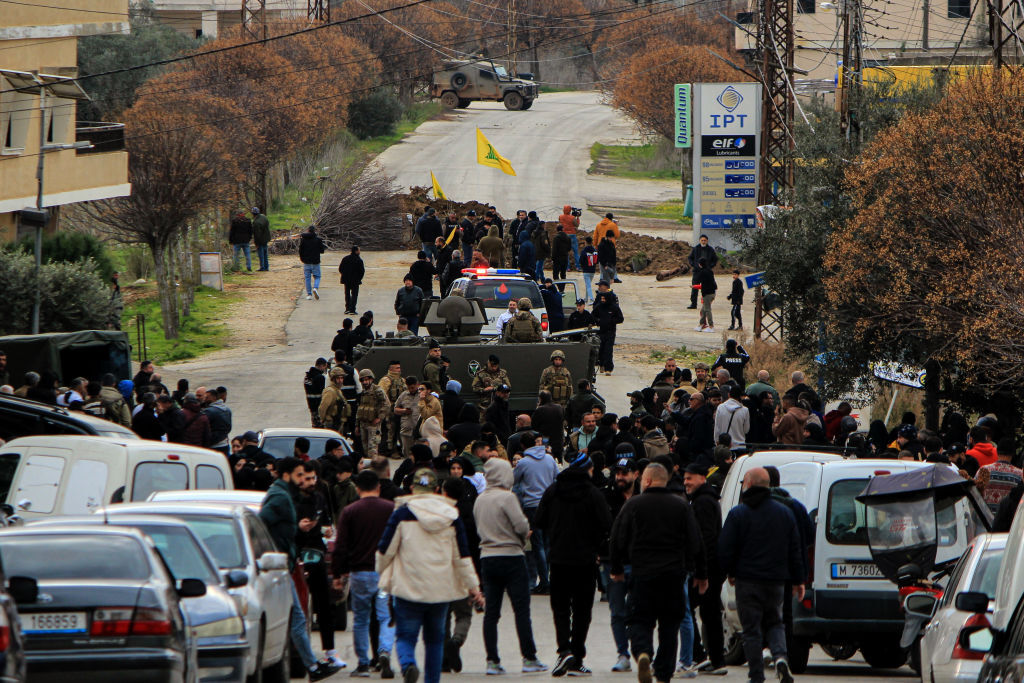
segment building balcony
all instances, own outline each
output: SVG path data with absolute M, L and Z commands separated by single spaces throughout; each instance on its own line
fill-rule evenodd
M 96 122 L 77 122 L 75 130 L 75 142 L 90 142 L 91 147 L 84 147 L 76 150 L 76 155 L 103 153 L 121 151 L 125 150 L 125 127 L 123 123 Z

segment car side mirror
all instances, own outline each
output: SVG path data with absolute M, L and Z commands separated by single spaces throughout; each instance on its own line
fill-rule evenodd
M 989 598 L 985 593 L 979 592 L 960 592 L 955 599 L 955 606 L 957 610 L 979 614 L 983 614 L 988 611 L 989 603 Z
M 201 597 L 205 595 L 207 591 L 206 583 L 201 580 L 193 578 L 181 579 L 177 592 L 180 598 L 190 598 Z
M 224 577 L 227 588 L 237 588 L 245 586 L 248 584 L 248 575 L 245 571 L 234 569 L 225 573 Z
M 260 570 L 265 572 L 272 571 L 288 571 L 288 554 L 279 552 L 266 552 L 261 556 L 257 562 L 257 566 Z
M 38 597 L 38 585 L 36 580 L 30 577 L 16 576 L 11 576 L 8 581 L 8 592 L 14 600 L 16 604 L 31 604 L 36 602 Z
M 927 619 L 931 619 L 938 601 L 935 595 L 931 593 L 922 592 L 920 593 L 913 593 L 907 596 L 904 602 L 903 608 L 906 613 L 915 616 Z
M 958 638 L 958 644 L 963 649 L 973 653 L 986 654 L 990 652 L 994 641 L 994 631 L 989 627 L 979 627 L 974 629 L 970 629 L 966 628 L 961 631 Z

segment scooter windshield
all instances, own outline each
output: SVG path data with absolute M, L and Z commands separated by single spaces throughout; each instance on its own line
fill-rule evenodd
M 935 564 L 936 550 L 939 541 L 934 497 L 927 495 L 919 499 L 879 503 L 873 502 L 867 505 L 867 528 L 869 544 L 872 556 L 884 576 L 894 577 L 899 568 L 907 564 L 916 564 L 926 575 Z

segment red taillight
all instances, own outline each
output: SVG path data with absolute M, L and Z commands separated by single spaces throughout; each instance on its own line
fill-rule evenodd
M 166 456 L 168 460 L 176 461 L 180 460 L 180 456 L 172 454 L 170 454 Z
M 94 610 L 92 623 L 90 629 L 90 635 L 97 636 L 158 635 L 167 635 L 171 633 L 171 624 L 163 610 L 149 608 L 113 607 Z
M 960 646 L 960 641 L 962 636 L 965 631 L 971 632 L 990 627 L 990 623 L 985 614 L 972 614 L 966 621 L 957 638 L 952 652 L 951 659 L 958 660 L 971 660 L 980 661 L 985 658 L 986 653 L 967 650 Z
M 805 597 L 802 602 L 802 606 L 807 610 L 813 610 L 813 603 L 811 597 Z
M 543 331 L 548 331 L 548 314 L 543 312 L 541 320 L 541 326 Z
M 10 630 L 8 626 L 0 626 L 0 652 L 6 652 L 10 644 Z

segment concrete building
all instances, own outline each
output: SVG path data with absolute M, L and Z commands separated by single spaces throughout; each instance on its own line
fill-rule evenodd
M 844 11 L 860 7 L 864 23 L 863 58 L 864 67 L 884 70 L 888 67 L 933 66 L 945 67 L 955 54 L 955 64 L 988 63 L 991 54 L 986 4 L 961 0 L 861 0 L 794 0 L 795 62 L 797 81 L 805 84 L 804 92 L 827 92 L 835 89 L 835 82 L 840 70 L 843 35 L 842 20 Z M 738 25 L 735 31 L 737 49 L 744 51 L 754 48 L 757 22 L 758 0 L 748 0 L 747 12 L 737 14 Z
M 154 13 L 157 20 L 175 29 L 192 37 L 213 39 L 226 29 L 237 26 L 241 23 L 241 0 L 153 0 Z M 265 16 L 267 21 L 306 19 L 306 0 L 266 0 Z
M 47 231 L 57 230 L 62 205 L 129 195 L 128 156 L 124 148 L 123 124 L 76 123 L 77 100 L 85 94 L 71 78 L 77 75 L 77 38 L 83 36 L 128 32 L 128 0 L 66 0 L 52 5 L 6 4 L 0 12 L 0 241 L 10 241 L 35 231 L 20 210 L 37 206 L 37 165 L 42 153 L 44 160 L 43 206 L 51 210 Z

